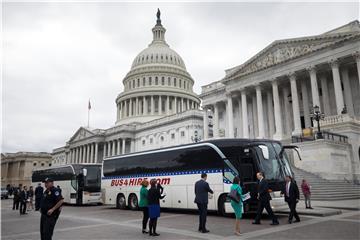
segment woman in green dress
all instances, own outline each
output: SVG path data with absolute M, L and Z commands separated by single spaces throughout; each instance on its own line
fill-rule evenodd
M 147 188 L 149 184 L 150 183 L 146 180 L 143 180 L 141 184 L 142 186 L 140 190 L 140 196 L 139 207 L 142 211 L 143 213 L 142 228 L 142 232 L 143 234 L 147 234 L 148 232 L 146 231 L 148 219 L 149 219 L 148 201 L 147 198 L 148 194 L 148 190 Z
M 239 177 L 235 177 L 233 180 L 233 183 L 231 187 L 230 191 L 236 190 L 238 194 L 239 197 L 240 195 L 240 201 L 238 202 L 231 200 L 231 205 L 234 210 L 236 218 L 235 225 L 235 233 L 236 235 L 240 235 L 240 220 L 242 217 L 243 210 L 242 195 L 242 189 L 240 185 L 240 179 Z

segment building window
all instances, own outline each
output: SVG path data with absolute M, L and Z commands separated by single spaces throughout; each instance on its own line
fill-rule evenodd
M 146 80 L 144 76 L 142 85 L 145 86 L 145 85 Z
M 41 166 L 44 166 L 44 163 L 41 163 Z
M 171 86 L 171 79 L 172 78 L 168 77 L 168 86 Z
M 140 79 L 137 79 L 137 87 L 141 86 L 140 85 Z
M 49 163 L 49 167 L 51 167 L 51 165 L 53 164 Z
M 153 142 L 153 138 L 150 138 L 150 144 L 154 143 Z
M 149 77 L 149 84 L 151 87 L 152 83 L 152 77 Z
M 162 77 L 161 84 L 164 85 L 165 85 L 165 79 L 166 78 Z
M 164 137 L 162 135 L 160 139 L 162 140 L 160 141 L 164 141 Z
M 171 139 L 175 139 L 175 134 L 173 132 L 171 135 Z
M 155 77 L 155 85 L 158 85 L 158 77 Z
M 181 137 L 184 137 L 185 136 L 185 132 L 183 131 L 181 131 Z
M 174 84 L 175 88 L 177 84 L 177 79 L 175 77 L 174 79 Z
M 145 145 L 145 140 L 142 140 L 142 145 Z
M 183 87 L 182 86 L 182 81 L 183 80 L 179 79 L 179 88 Z
M 34 161 L 33 166 L 36 166 L 38 164 L 35 162 Z

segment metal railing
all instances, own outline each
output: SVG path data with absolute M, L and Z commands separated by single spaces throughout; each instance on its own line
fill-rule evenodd
M 344 135 L 339 134 L 326 131 L 322 131 L 323 140 L 324 139 L 329 140 L 331 141 L 344 143 L 348 143 L 348 137 Z M 292 143 L 305 142 L 311 141 L 315 141 L 316 139 L 316 135 L 314 132 L 312 135 L 308 136 L 292 136 Z

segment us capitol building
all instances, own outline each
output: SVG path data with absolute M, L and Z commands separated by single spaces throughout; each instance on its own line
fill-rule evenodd
M 116 155 L 216 138 L 242 138 L 275 139 L 287 144 L 292 144 L 300 147 L 302 160 L 292 155 L 292 165 L 315 174 L 325 179 L 360 182 L 360 25 L 357 20 L 319 35 L 279 40 L 275 41 L 244 63 L 226 70 L 223 78 L 202 87 L 200 111 L 200 99 L 193 91 L 194 80 L 187 71 L 183 60 L 165 41 L 165 28 L 162 26 L 158 10 L 156 25 L 152 28 L 153 40 L 148 47 L 135 57 L 130 70 L 123 80 L 124 91 L 117 96 L 116 101 L 117 118 L 114 126 L 108 129 L 92 129 L 81 127 L 77 131 L 64 146 L 53 150 L 53 164 L 78 163 L 83 162 L 90 163 L 101 162 L 103 158 Z M 322 130 L 318 134 L 318 122 Z
M 157 148 L 194 142 L 202 139 L 203 125 L 203 112 L 199 110 L 200 99 L 193 91 L 194 81 L 186 69 L 185 63 L 178 53 L 171 49 L 165 40 L 166 29 L 162 26 L 159 10 L 156 24 L 152 29 L 153 39 L 149 46 L 136 56 L 129 71 L 123 80 L 124 91 L 116 97 L 116 106 L 117 118 L 114 126 L 108 129 L 93 129 L 81 126 L 64 146 L 53 150 L 53 165 L 72 163 L 94 163 L 101 162 L 105 157 Z

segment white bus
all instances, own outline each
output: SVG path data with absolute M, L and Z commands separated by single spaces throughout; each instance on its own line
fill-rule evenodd
M 54 179 L 54 187 L 58 186 L 61 188 L 61 192 L 65 203 L 81 205 L 86 204 L 97 204 L 102 202 L 101 191 L 101 164 L 68 164 L 70 165 L 56 166 L 32 171 L 32 183 L 35 187 L 37 183 L 41 183 L 44 179 L 48 177 Z
M 207 180 L 214 193 L 213 197 L 209 200 L 208 209 L 217 211 L 222 215 L 233 212 L 227 198 L 233 178 L 239 175 L 244 192 L 250 192 L 251 198 L 243 204 L 245 212 L 254 211 L 257 205 L 257 191 L 256 172 L 263 171 L 269 183 L 272 199 L 271 203 L 274 208 L 285 203 L 280 195 L 281 186 L 284 186 L 284 175 L 293 175 L 285 151 L 280 142 L 271 140 L 227 139 L 221 139 L 171 147 L 112 157 L 104 159 L 102 171 L 102 190 L 105 204 L 112 204 L 121 209 L 129 208 L 135 211 L 138 207 L 140 184 L 142 180 L 156 178 L 164 188 L 165 198 L 161 200 L 161 208 L 196 209 L 194 189 L 195 182 L 200 179 L 200 173 L 207 173 Z M 286 148 L 295 148 L 290 145 Z

